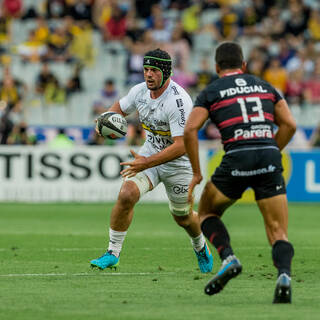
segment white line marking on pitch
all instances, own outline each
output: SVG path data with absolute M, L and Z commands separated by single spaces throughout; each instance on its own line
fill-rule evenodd
M 65 273 L 53 273 L 43 274 L 39 273 L 39 274 L 35 273 L 35 274 L 30 273 L 22 274 L 0 274 L 0 277 L 44 277 L 57 276 L 55 277 L 64 276 L 146 276 L 167 275 L 176 273 L 174 272 L 169 272 L 153 273 L 149 272 L 145 273 L 146 272 L 136 273 L 120 273 L 115 272 L 111 273 L 101 273 L 97 274 L 91 273 L 75 273 L 71 274 Z

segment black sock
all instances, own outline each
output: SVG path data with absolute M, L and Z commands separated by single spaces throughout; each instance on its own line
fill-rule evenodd
M 294 249 L 291 243 L 287 241 L 282 240 L 278 240 L 273 244 L 272 249 L 272 256 L 275 267 L 278 269 L 278 276 L 283 273 L 285 273 L 289 276 L 290 276 L 291 268 L 291 261 L 294 255 Z
M 227 230 L 221 219 L 215 216 L 213 216 L 206 219 L 202 222 L 201 227 L 203 233 L 206 237 L 214 246 L 217 250 L 220 256 L 221 260 L 223 260 L 229 256 L 229 255 L 233 255 L 233 251 L 230 245 L 230 238 Z

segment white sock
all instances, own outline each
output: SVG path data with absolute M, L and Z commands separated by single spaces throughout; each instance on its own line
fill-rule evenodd
M 198 252 L 204 247 L 205 243 L 205 239 L 202 232 L 201 234 L 200 234 L 200 235 L 194 238 L 191 238 L 191 242 L 194 249 Z
M 113 254 L 117 257 L 119 257 L 125 237 L 126 237 L 127 231 L 121 232 L 113 230 L 110 227 L 109 230 L 109 242 L 108 251 L 111 250 Z

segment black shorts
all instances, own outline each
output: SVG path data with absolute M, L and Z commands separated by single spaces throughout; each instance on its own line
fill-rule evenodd
M 267 148 L 235 150 L 225 154 L 220 165 L 215 171 L 211 178 L 211 180 L 216 187 L 225 195 L 231 199 L 237 199 L 241 198 L 243 192 L 250 186 L 255 192 L 255 199 L 258 200 L 275 196 L 281 194 L 285 194 L 286 190 L 285 183 L 282 174 L 283 170 L 281 160 L 281 154 L 279 150 L 274 147 Z

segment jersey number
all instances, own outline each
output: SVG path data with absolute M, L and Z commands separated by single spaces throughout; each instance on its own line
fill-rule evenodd
M 238 98 L 237 101 L 240 105 L 241 110 L 244 124 L 250 122 L 248 121 L 255 122 L 263 122 L 265 119 L 262 107 L 262 103 L 260 98 L 258 97 L 249 97 L 245 99 L 241 98 Z M 249 120 L 246 103 L 251 103 L 252 101 L 256 104 L 252 106 L 252 110 L 253 112 L 257 112 L 259 114 L 256 116 L 251 116 Z

